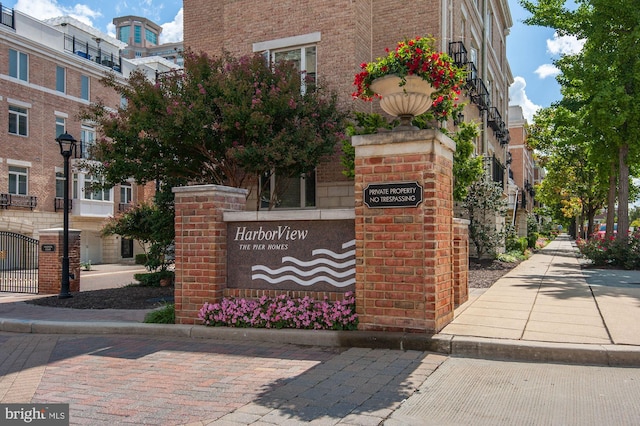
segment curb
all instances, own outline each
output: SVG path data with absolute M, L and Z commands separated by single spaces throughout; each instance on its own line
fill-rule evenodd
M 501 339 L 445 335 L 435 335 L 432 339 L 441 339 L 449 342 L 448 354 L 453 356 L 512 361 L 555 363 L 625 367 L 640 367 L 640 346 L 563 343 Z
M 241 341 L 251 341 L 308 346 L 335 347 L 356 347 L 380 349 L 430 351 L 452 356 L 512 361 L 555 363 L 625 367 L 640 367 L 640 346 L 579 344 L 528 341 L 445 335 L 431 335 L 407 333 L 379 332 L 281 329 L 259 329 L 220 327 L 207 327 L 200 325 L 172 325 L 120 322 L 87 322 L 24 320 L 0 318 L 0 331 L 7 332 L 43 334 L 97 334 L 134 335 Z

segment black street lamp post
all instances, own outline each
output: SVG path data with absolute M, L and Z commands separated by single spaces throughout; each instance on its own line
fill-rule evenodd
M 64 186 L 63 237 L 63 248 L 62 269 L 61 286 L 59 296 L 60 299 L 68 298 L 72 297 L 70 290 L 69 252 L 69 161 L 77 142 L 74 137 L 67 133 L 62 133 L 56 140 L 60 146 L 60 150 L 61 154 L 64 158 L 64 174 L 65 182 Z

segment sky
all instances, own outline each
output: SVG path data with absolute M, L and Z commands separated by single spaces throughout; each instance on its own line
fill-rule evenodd
M 507 38 L 507 56 L 514 79 L 509 92 L 511 105 L 521 105 L 525 118 L 531 123 L 535 113 L 539 108 L 548 106 L 562 98 L 555 78 L 558 72 L 551 62 L 562 54 L 578 52 L 582 45 L 580 41 L 570 38 L 557 36 L 552 29 L 525 25 L 522 21 L 530 15 L 518 4 L 518 0 L 508 0 L 512 15 L 513 25 Z M 115 28 L 111 21 L 115 17 L 131 15 L 144 17 L 162 26 L 161 42 L 181 41 L 183 32 L 182 0 L 117 0 L 113 1 L 95 0 L 5 0 L 2 5 L 15 9 L 39 19 L 46 19 L 64 15 L 69 15 L 97 29 L 115 37 Z

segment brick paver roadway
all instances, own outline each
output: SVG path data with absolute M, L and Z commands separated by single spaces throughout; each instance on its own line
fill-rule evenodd
M 150 424 L 167 425 L 190 424 L 296 424 L 305 423 L 328 424 L 379 424 L 407 399 L 446 358 L 440 355 L 409 351 L 325 348 L 250 342 L 103 335 L 75 336 L 1 333 L 0 338 L 0 402 L 37 403 L 70 403 L 70 424 L 100 425 L 105 424 Z

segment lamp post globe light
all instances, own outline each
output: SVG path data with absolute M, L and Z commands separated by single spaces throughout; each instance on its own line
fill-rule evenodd
M 70 291 L 69 252 L 69 160 L 76 146 L 77 142 L 73 136 L 65 132 L 56 139 L 60 147 L 60 152 L 64 159 L 64 180 L 65 178 L 64 191 L 63 218 L 63 248 L 62 269 L 60 293 L 58 297 L 61 299 L 72 297 Z

